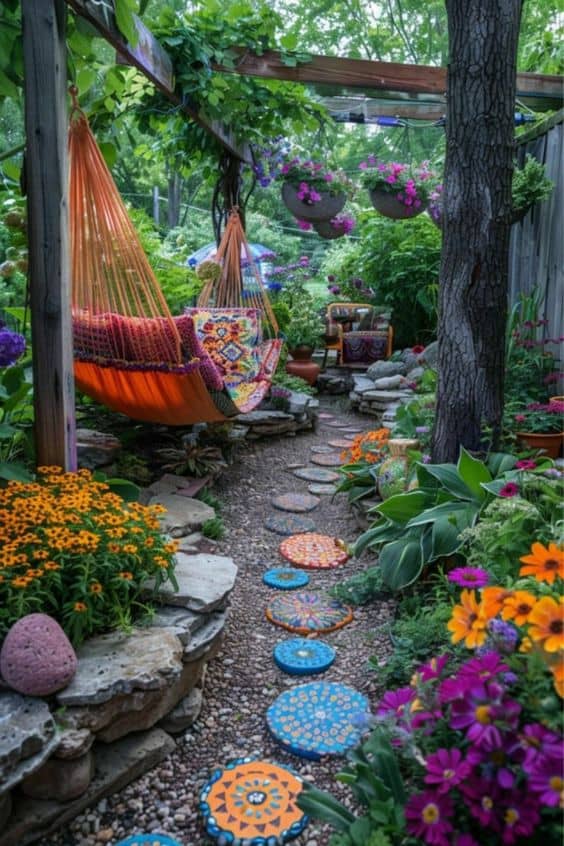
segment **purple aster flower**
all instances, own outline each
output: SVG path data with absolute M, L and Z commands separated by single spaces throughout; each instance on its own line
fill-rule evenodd
M 365 170 L 369 167 L 368 166 L 367 162 L 363 161 L 364 162 L 359 163 L 359 169 L 364 170 Z
M 464 833 L 456 835 L 455 839 L 453 842 L 453 846 L 480 846 L 476 840 L 469 834 Z
M 504 737 L 504 746 L 500 748 L 486 749 L 471 746 L 468 751 L 467 760 L 470 767 L 480 767 L 481 774 L 489 780 L 494 781 L 502 788 L 508 790 L 514 786 L 516 777 L 510 767 L 514 762 L 515 755 L 511 755 L 512 751 L 519 757 L 519 745 L 509 743 L 508 739 Z
M 440 677 L 444 668 L 449 660 L 449 655 L 443 655 L 432 659 L 428 663 L 424 664 L 417 668 L 416 675 L 423 683 Z
M 499 796 L 500 791 L 498 786 L 494 782 L 482 778 L 478 776 L 473 776 L 461 783 L 460 789 L 467 800 L 468 807 L 472 816 L 480 822 L 482 826 L 487 827 L 495 820 L 495 806 Z
M 341 291 L 340 287 L 337 285 L 331 285 L 330 287 L 329 285 L 329 290 L 332 294 L 337 295 L 339 295 Z
M 416 694 L 415 690 L 411 687 L 404 687 L 398 689 L 386 692 L 380 701 L 376 711 L 377 716 L 385 716 L 393 714 L 399 718 L 403 717 L 406 710 L 406 706 L 412 702 Z
M 544 805 L 551 807 L 556 807 L 564 803 L 564 774 L 561 760 L 553 758 L 546 758 L 535 763 L 529 775 L 528 783 L 530 790 L 539 795 L 540 802 Z
M 411 796 L 406 804 L 405 811 L 408 832 L 423 839 L 427 843 L 436 846 L 448 846 L 447 836 L 452 832 L 453 828 L 449 819 L 453 812 L 452 801 L 446 796 L 440 795 L 429 791 Z
M 0 324 L 0 367 L 9 367 L 15 364 L 24 352 L 26 347 L 26 342 L 24 336 L 18 333 L 12 331 L 2 324 Z
M 416 426 L 415 429 L 416 434 L 427 434 L 430 430 L 430 426 Z
M 483 569 L 472 567 L 462 567 L 452 570 L 448 575 L 448 580 L 456 584 L 461 587 L 470 588 L 480 588 L 485 586 L 489 580 L 489 573 Z
M 512 844 L 517 841 L 522 842 L 522 838 L 530 836 L 534 831 L 540 819 L 538 804 L 535 799 L 522 792 L 513 790 L 509 798 L 498 805 L 497 809 L 502 818 L 498 822 L 501 833 L 501 843 L 506 844 Z
M 431 456 L 428 454 L 422 454 L 421 461 L 421 463 L 426 464 L 430 464 L 432 461 Z
M 518 461 L 517 461 L 515 465 L 516 469 L 523 470 L 534 470 L 536 467 L 536 462 L 531 459 L 523 459 Z
M 450 749 L 440 748 L 433 754 L 428 756 L 425 762 L 427 773 L 424 779 L 425 783 L 435 786 L 440 794 L 447 792 L 467 778 L 472 769 L 472 765 L 463 759 L 462 753 L 458 748 Z
M 501 488 L 499 492 L 499 496 L 505 498 L 511 498 L 519 494 L 519 486 L 515 483 L 509 482 Z
M 451 714 L 449 724 L 453 729 L 466 730 L 466 739 L 478 746 L 489 750 L 502 746 L 502 732 L 508 729 L 512 730 L 516 728 L 521 707 L 519 703 L 504 695 L 504 688 L 492 680 L 485 683 L 475 685 L 467 690 L 464 699 L 456 699 L 451 706 Z
M 520 743 L 525 752 L 525 759 L 523 763 L 523 768 L 526 772 L 530 772 L 532 767 L 546 759 L 553 759 L 559 761 L 564 759 L 564 743 L 562 738 L 539 723 L 535 723 L 524 726 L 519 736 Z
M 495 617 L 488 624 L 488 630 L 491 636 L 488 640 L 491 640 L 491 645 L 498 652 L 504 655 L 508 655 L 514 653 L 519 640 L 519 634 L 516 628 L 510 623 Z

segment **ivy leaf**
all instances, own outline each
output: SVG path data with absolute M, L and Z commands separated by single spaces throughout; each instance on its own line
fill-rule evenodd
M 288 33 L 281 38 L 280 41 L 281 46 L 285 49 L 291 51 L 295 50 L 298 45 L 298 40 L 297 35 L 292 33 Z
M 18 89 L 14 82 L 8 78 L 4 72 L 0 69 L 0 96 L 10 97 L 17 98 L 18 94 Z

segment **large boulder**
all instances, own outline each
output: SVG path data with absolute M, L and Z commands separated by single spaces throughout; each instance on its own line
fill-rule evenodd
M 70 683 L 76 672 L 77 660 L 73 647 L 61 627 L 53 618 L 41 613 L 35 613 L 24 616 L 11 627 L 4 641 L 0 654 L 0 672 L 6 683 L 16 691 L 25 695 L 38 696 L 48 696 L 64 688 Z
M 407 372 L 407 365 L 402 360 L 381 360 L 373 363 L 368 369 L 366 373 L 367 377 L 374 381 L 383 378 L 399 375 L 404 376 Z
M 237 572 L 237 567 L 230 557 L 206 554 L 189 555 L 179 552 L 176 554 L 175 577 L 178 587 L 176 591 L 169 582 L 159 586 L 157 594 L 164 604 L 183 607 L 201 613 L 223 608 L 234 585 Z M 146 585 L 148 590 L 153 591 L 155 587 L 154 580 L 149 580 Z
M 58 744 L 55 722 L 46 703 L 41 700 L 21 696 L 16 693 L 0 693 L 0 795 L 18 783 L 28 774 L 39 768 L 52 753 Z
M 433 340 L 417 357 L 418 364 L 423 365 L 431 369 L 436 370 L 438 366 L 438 342 Z
M 203 524 L 215 517 L 214 509 L 201 500 L 196 499 L 172 493 L 162 493 L 150 498 L 150 505 L 160 505 L 166 509 L 166 513 L 160 516 L 160 521 L 163 532 L 168 533 L 175 538 L 181 537 L 201 528 Z
M 98 467 L 102 467 L 112 464 L 119 454 L 121 447 L 120 441 L 113 435 L 99 432 L 85 428 L 76 429 L 78 465 L 81 467 L 92 470 Z

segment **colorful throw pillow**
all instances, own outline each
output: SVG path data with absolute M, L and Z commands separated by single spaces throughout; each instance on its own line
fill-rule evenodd
M 243 381 L 252 381 L 259 378 L 261 367 L 258 345 L 261 337 L 260 310 L 254 309 L 233 308 L 227 309 L 194 309 L 185 309 L 185 313 L 193 318 L 199 339 L 205 350 L 222 373 L 227 386 L 233 386 Z

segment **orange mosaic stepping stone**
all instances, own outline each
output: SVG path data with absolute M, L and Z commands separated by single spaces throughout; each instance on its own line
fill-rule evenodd
M 303 788 L 303 781 L 299 776 L 287 769 L 267 761 L 240 758 L 215 771 L 200 793 L 200 809 L 203 815 L 207 834 L 221 844 L 247 844 L 251 846 L 281 846 L 299 837 L 308 824 L 308 819 L 295 803 Z
M 316 533 L 304 533 L 293 535 L 281 542 L 279 549 L 281 555 L 297 567 L 308 569 L 330 569 L 344 564 L 350 556 L 344 548 L 340 540 L 329 536 Z

